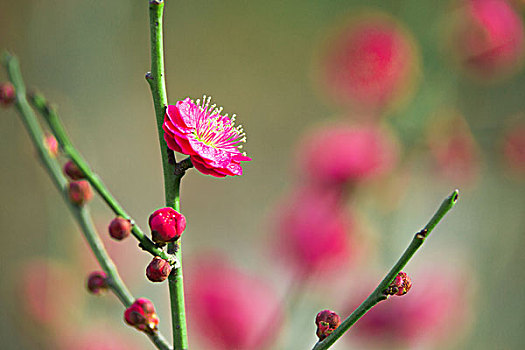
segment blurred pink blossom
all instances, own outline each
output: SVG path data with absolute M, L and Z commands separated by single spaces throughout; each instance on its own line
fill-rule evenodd
M 324 185 L 331 184 L 340 184 L 378 177 L 387 173 L 393 169 L 397 163 L 399 150 L 398 144 L 391 133 L 375 124 L 350 125 L 343 123 L 333 124 L 314 129 L 304 137 L 297 149 L 299 167 L 301 174 L 317 183 Z
M 466 0 L 464 4 L 454 37 L 455 47 L 464 65 L 479 76 L 488 78 L 511 70 L 521 63 L 524 50 L 524 37 L 523 24 L 519 15 L 506 0 Z
M 323 80 L 327 89 L 336 100 L 344 104 L 351 104 L 359 108 L 376 110 L 382 108 L 407 94 L 414 80 L 419 64 L 418 56 L 411 34 L 390 16 L 380 13 L 370 13 L 355 18 L 339 30 L 330 41 L 322 59 Z
M 188 283 L 187 294 L 190 325 L 196 328 L 195 334 L 202 336 L 213 348 L 222 350 L 243 349 L 257 350 L 261 349 L 275 341 L 283 319 L 282 311 L 277 296 L 268 283 L 261 279 L 243 272 L 228 264 L 223 257 L 203 257 L 187 276 Z
M 324 188 L 312 186 L 299 188 L 289 195 L 284 202 L 276 207 L 275 224 L 276 228 L 275 251 L 279 258 L 290 265 L 296 276 L 301 278 L 317 274 L 328 276 L 332 275 L 348 264 L 352 259 L 355 249 L 355 223 L 351 213 L 342 206 L 342 193 L 336 190 L 331 190 Z
M 439 175 L 456 182 L 460 181 L 464 184 L 469 184 L 473 183 L 478 175 L 481 162 L 477 143 L 472 135 L 469 127 L 463 116 L 454 111 L 443 111 L 438 114 L 433 122 L 429 123 L 427 130 L 427 141 L 430 148 L 430 151 Z
M 521 122 L 510 127 L 505 133 L 503 143 L 503 153 L 506 164 L 516 175 L 521 176 L 525 175 L 525 122 Z

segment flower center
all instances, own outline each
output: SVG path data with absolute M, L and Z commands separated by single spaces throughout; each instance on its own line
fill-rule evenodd
M 216 104 L 210 105 L 211 97 L 203 96 L 202 104 L 199 99 L 196 102 L 201 112 L 198 117 L 194 133 L 195 137 L 201 142 L 209 146 L 216 148 L 230 149 L 234 152 L 233 148 L 242 148 L 241 142 L 242 143 L 246 142 L 246 135 L 241 125 L 235 126 L 235 120 L 236 114 L 232 115 L 231 121 L 228 117 L 228 114 L 221 116 L 222 107 L 217 108 Z

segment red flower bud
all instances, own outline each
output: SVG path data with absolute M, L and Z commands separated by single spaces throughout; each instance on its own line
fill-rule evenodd
M 340 325 L 341 321 L 340 317 L 334 312 L 330 310 L 323 310 L 317 314 L 315 322 L 317 326 L 317 330 L 316 334 L 320 341 L 324 339 L 329 335 Z
M 172 269 L 172 268 L 168 261 L 156 256 L 152 260 L 147 267 L 146 271 L 146 275 L 149 280 L 153 282 L 161 282 L 165 280 L 169 275 Z
M 152 238 L 154 242 L 162 244 L 175 241 L 180 237 L 186 226 L 186 220 L 184 216 L 173 209 L 168 207 L 165 207 L 157 210 L 150 215 L 149 220 L 149 224 L 152 234 Z
M 98 295 L 100 294 L 108 288 L 107 281 L 107 276 L 104 272 L 100 271 L 94 271 L 88 276 L 87 283 L 87 289 L 92 293 Z
M 9 82 L 5 82 L 1 84 L 0 85 L 0 102 L 2 105 L 6 107 L 11 105 L 16 99 L 16 92 L 14 86 Z
M 73 180 L 79 180 L 85 178 L 84 174 L 73 161 L 69 160 L 64 166 L 63 170 L 66 175 Z
M 140 330 L 148 333 L 152 333 L 157 330 L 157 328 L 159 321 L 158 317 L 155 312 L 154 306 L 150 300 L 143 298 L 139 298 L 125 311 L 124 316 L 126 323 Z
M 411 281 L 409 277 L 406 273 L 400 271 L 388 288 L 386 292 L 387 295 L 396 295 L 401 296 L 407 293 L 410 289 L 412 285 Z
M 121 240 L 128 237 L 130 235 L 132 227 L 130 220 L 125 219 L 121 217 L 115 217 L 110 223 L 108 229 L 110 235 L 113 239 L 117 240 Z
M 49 153 L 52 157 L 56 157 L 58 153 L 58 150 L 59 146 L 56 138 L 52 135 L 49 134 L 45 136 L 44 143 Z
M 81 206 L 92 199 L 93 193 L 89 184 L 86 180 L 78 180 L 80 181 L 69 182 L 69 190 L 68 194 L 71 202 L 79 206 Z

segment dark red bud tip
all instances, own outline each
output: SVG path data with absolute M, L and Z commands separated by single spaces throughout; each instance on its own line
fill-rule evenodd
M 70 201 L 74 204 L 80 206 L 84 205 L 84 204 L 92 199 L 93 193 L 89 184 L 87 180 L 81 180 L 77 181 L 69 182 L 69 189 L 68 193 Z
M 149 264 L 146 269 L 146 275 L 149 280 L 153 282 L 161 282 L 167 279 L 172 269 L 172 268 L 168 261 L 163 259 L 159 257 L 154 257 L 152 261 Z
M 58 143 L 56 139 L 53 135 L 46 135 L 44 141 L 45 146 L 52 157 L 56 157 L 58 154 L 59 147 Z
M 87 288 L 90 292 L 94 294 L 99 295 L 108 288 L 107 280 L 107 276 L 104 272 L 100 271 L 96 271 L 91 273 L 88 277 L 87 282 Z
M 125 219 L 121 217 L 115 217 L 110 223 L 108 229 L 110 235 L 113 239 L 117 240 L 121 240 L 128 237 L 130 235 L 132 227 L 130 220 Z
M 157 243 L 162 244 L 175 241 L 180 238 L 186 226 L 186 220 L 184 216 L 170 207 L 166 207 L 157 210 L 150 215 L 149 220 L 149 224 L 152 234 L 153 241 Z
M 16 99 L 16 92 L 14 86 L 9 82 L 5 82 L 1 84 L 0 85 L 0 102 L 3 106 L 7 107 L 11 105 Z
M 85 175 L 73 161 L 69 160 L 64 166 L 63 170 L 64 172 L 70 179 L 75 180 L 79 180 L 85 178 Z
M 126 323 L 140 330 L 148 333 L 152 333 L 157 330 L 157 328 L 159 321 L 158 317 L 155 312 L 154 306 L 150 300 L 143 298 L 139 298 L 129 307 L 125 310 L 124 317 Z
M 410 290 L 412 285 L 410 277 L 405 273 L 400 271 L 388 288 L 385 293 L 385 294 L 390 295 L 395 295 L 400 296 L 404 295 Z
M 341 320 L 338 314 L 330 310 L 323 310 L 317 314 L 315 322 L 317 326 L 316 334 L 320 341 L 324 339 L 328 336 L 341 324 Z

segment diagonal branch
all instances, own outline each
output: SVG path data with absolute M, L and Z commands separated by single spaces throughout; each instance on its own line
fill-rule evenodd
M 434 215 L 422 230 L 416 233 L 410 244 L 402 255 L 373 292 L 353 311 L 351 315 L 344 320 L 339 327 L 335 329 L 332 333 L 322 341 L 317 342 L 312 350 L 325 350 L 329 348 L 364 315 L 374 306 L 380 302 L 388 298 L 385 292 L 394 279 L 397 275 L 413 256 L 423 243 L 434 228 L 441 220 L 454 206 L 458 200 L 459 190 L 454 190 L 443 202 Z
M 108 276 L 108 285 L 113 292 L 125 307 L 129 307 L 135 300 L 118 273 L 117 269 L 104 247 L 102 241 L 97 233 L 87 208 L 72 204 L 68 196 L 68 181 L 64 176 L 58 163 L 49 153 L 44 143 L 44 134 L 35 114 L 27 101 L 25 86 L 21 74 L 17 59 L 12 55 L 5 53 L 2 58 L 10 79 L 16 90 L 16 107 L 43 164 L 60 194 L 61 194 L 79 225 L 84 236 L 101 267 Z M 157 348 L 163 350 L 170 350 L 171 348 L 163 336 L 158 332 L 148 335 Z

